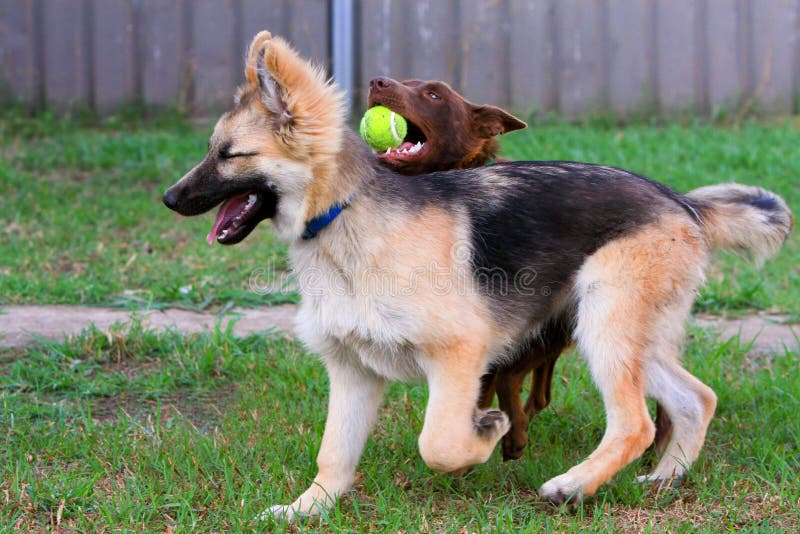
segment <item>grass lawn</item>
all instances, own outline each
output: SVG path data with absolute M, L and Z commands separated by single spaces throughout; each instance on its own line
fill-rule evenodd
M 256 524 L 250 520 L 270 504 L 290 502 L 312 481 L 326 411 L 327 381 L 321 364 L 294 342 L 269 337 L 232 338 L 223 331 L 204 336 L 157 335 L 135 330 L 107 335 L 91 332 L 67 344 L 49 344 L 20 353 L 0 351 L 0 524 L 29 531 L 60 524 L 77 532 L 124 530 L 140 532 L 226 532 L 288 529 L 284 524 Z M 658 491 L 632 482 L 634 477 L 645 472 L 652 458 L 648 456 L 626 468 L 592 500 L 574 509 L 559 509 L 537 501 L 536 487 L 586 456 L 599 441 L 605 424 L 601 403 L 578 356 L 570 353 L 559 361 L 551 406 L 531 423 L 531 445 L 521 461 L 502 463 L 498 450 L 490 461 L 459 480 L 426 469 L 417 451 L 416 439 L 421 427 L 427 389 L 419 384 L 395 384 L 390 387 L 380 420 L 363 456 L 355 489 L 320 523 L 288 527 L 290 531 L 520 532 L 634 529 L 652 531 L 795 531 L 800 530 L 800 426 L 796 417 L 800 407 L 800 355 L 788 354 L 773 358 L 750 358 L 734 341 L 721 346 L 697 329 L 689 342 L 686 366 L 717 391 L 720 403 L 702 455 L 681 488 Z
M 599 442 L 605 425 L 602 405 L 581 360 L 572 353 L 559 361 L 551 406 L 530 425 L 531 445 L 522 461 L 502 463 L 498 455 L 460 480 L 433 473 L 421 462 L 416 445 L 427 393 L 422 384 L 394 384 L 389 388 L 383 413 L 362 460 L 356 487 L 320 524 L 255 524 L 250 519 L 271 504 L 291 502 L 312 481 L 327 403 L 327 379 L 320 363 L 293 341 L 269 335 L 237 339 L 222 330 L 202 337 L 144 331 L 135 326 L 106 335 L 92 330 L 67 342 L 0 351 L 0 531 L 64 528 L 79 532 L 120 530 L 156 532 L 317 531 L 524 532 L 598 530 L 692 531 L 800 531 L 800 354 L 750 355 L 734 341 L 723 344 L 694 329 L 687 348 L 687 367 L 719 394 L 719 407 L 701 457 L 679 489 L 656 490 L 632 482 L 654 460 L 649 455 L 624 470 L 593 499 L 576 508 L 560 509 L 538 502 L 535 488 L 585 457 Z M 289 301 L 293 295 L 258 295 L 249 283 L 268 269 L 286 270 L 285 247 L 274 240 L 266 223 L 236 248 L 206 245 L 213 215 L 184 220 L 160 205 L 161 193 L 203 156 L 210 129 L 167 118 L 145 123 L 133 118 L 86 123 L 6 113 L 0 117 L 0 303 L 76 303 L 142 307 L 177 306 L 215 309 Z M 780 193 L 800 214 L 800 126 L 791 120 L 726 128 L 702 125 L 540 125 L 504 138 L 505 155 L 517 159 L 573 159 L 621 166 L 657 178 L 681 191 L 722 180 L 761 184 Z M 758 272 L 737 258 L 723 257 L 713 268 L 697 308 L 713 312 L 768 309 L 800 316 L 800 241 L 796 232 L 778 257 Z
M 263 304 L 293 299 L 292 295 L 259 295 L 249 290 L 250 280 L 267 270 L 280 272 L 286 268 L 285 247 L 273 239 L 266 222 L 252 236 L 236 247 L 208 246 L 204 239 L 213 222 L 213 214 L 185 220 L 160 205 L 161 193 L 203 157 L 210 127 L 194 128 L 179 120 L 162 120 L 151 123 L 114 119 L 93 125 L 8 113 L 0 118 L 0 181 L 4 185 L 0 201 L 0 232 L 4 233 L 0 263 L 0 303 L 67 303 L 108 304 L 135 307 L 178 305 L 197 308 Z M 705 184 L 730 181 L 764 185 L 784 196 L 796 214 L 800 212 L 800 129 L 793 121 L 769 123 L 747 123 L 735 129 L 700 125 L 634 126 L 623 128 L 611 126 L 540 125 L 505 137 L 503 145 L 506 155 L 516 159 L 568 159 L 617 165 L 651 176 L 683 191 Z M 796 232 L 779 256 L 759 272 L 737 258 L 723 258 L 711 273 L 707 287 L 698 301 L 698 309 L 715 312 L 761 308 L 800 314 L 800 238 Z

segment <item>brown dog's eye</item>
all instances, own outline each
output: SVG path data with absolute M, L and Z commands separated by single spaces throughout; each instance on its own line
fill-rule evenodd
M 432 91 L 429 91 L 428 94 L 429 97 L 434 100 L 439 100 L 441 97 L 436 93 Z

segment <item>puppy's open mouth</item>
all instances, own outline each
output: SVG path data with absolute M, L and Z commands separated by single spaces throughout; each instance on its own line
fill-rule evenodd
M 384 152 L 376 152 L 377 156 L 382 159 L 401 161 L 407 161 L 416 159 L 420 157 L 426 152 L 427 137 L 421 128 L 405 116 L 407 125 L 407 133 L 402 143 L 396 148 L 392 149 L 388 149 Z M 376 101 L 372 106 L 381 104 L 396 112 L 391 106 L 387 106 Z
M 230 245 L 238 243 L 248 236 L 261 220 L 274 217 L 277 203 L 277 195 L 271 190 L 245 192 L 232 197 L 222 203 L 218 211 L 212 230 L 207 236 L 207 242 L 212 245 L 215 241 L 221 244 Z

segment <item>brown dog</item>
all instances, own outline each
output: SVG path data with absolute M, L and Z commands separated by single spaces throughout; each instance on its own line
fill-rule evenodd
M 496 157 L 499 147 L 496 136 L 527 127 L 526 123 L 496 106 L 472 104 L 443 81 L 410 80 L 401 82 L 385 77 L 379 77 L 370 81 L 368 107 L 382 105 L 407 118 L 408 132 L 404 143 L 396 149 L 377 155 L 382 164 L 400 174 L 415 175 L 437 171 L 480 167 L 502 159 Z M 568 328 L 560 324 L 552 324 L 543 331 L 541 338 L 520 349 L 508 365 L 494 370 L 483 377 L 479 405 L 483 409 L 490 407 L 496 391 L 500 407 L 509 417 L 512 427 L 502 439 L 503 460 L 519 459 L 528 443 L 527 432 L 529 418 L 545 408 L 550 402 L 553 367 L 559 355 L 569 342 Z M 522 404 L 521 389 L 526 376 L 532 371 L 531 391 L 526 404 Z M 411 149 L 418 143 L 422 146 L 417 150 Z
M 402 82 L 386 77 L 377 77 L 370 81 L 368 107 L 383 105 L 407 119 L 408 131 L 404 143 L 396 149 L 376 155 L 384 166 L 402 175 L 416 175 L 438 171 L 480 167 L 495 162 L 509 161 L 498 157 L 499 145 L 496 136 L 527 127 L 525 122 L 495 106 L 473 104 L 442 81 L 407 80 Z M 543 329 L 540 338 L 520 348 L 508 364 L 494 369 L 482 379 L 479 408 L 490 408 L 496 392 L 500 407 L 509 417 L 512 427 L 502 440 L 503 460 L 519 459 L 528 443 L 527 430 L 530 418 L 549 405 L 554 364 L 561 353 L 570 343 L 569 326 L 555 322 Z M 662 452 L 670 437 L 671 424 L 659 406 L 657 414 L 655 447 Z M 523 407 L 521 391 L 527 373 L 532 373 L 530 394 Z
M 378 153 L 379 159 L 384 166 L 402 175 L 415 175 L 439 171 L 480 167 L 493 161 L 499 149 L 496 136 L 527 127 L 526 123 L 497 107 L 488 105 L 473 105 L 444 82 L 413 80 L 401 82 L 385 77 L 379 77 L 370 81 L 368 107 L 383 105 L 406 118 L 408 126 L 405 142 L 398 148 L 385 153 Z M 414 150 L 416 144 L 421 146 Z

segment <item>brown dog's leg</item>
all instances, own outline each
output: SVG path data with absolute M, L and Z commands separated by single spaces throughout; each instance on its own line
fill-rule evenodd
M 519 458 L 528 442 L 527 429 L 531 417 L 549 405 L 551 398 L 551 385 L 555 362 L 567 343 L 568 337 L 565 329 L 555 323 L 544 332 L 541 340 L 532 344 L 512 367 L 498 372 L 496 386 L 501 409 L 508 413 L 511 423 L 511 429 L 503 439 L 503 459 L 508 460 Z M 532 371 L 532 390 L 523 408 L 521 397 L 521 388 L 526 375 Z
M 551 360 L 542 362 L 538 367 L 534 368 L 531 377 L 531 390 L 525 405 L 525 412 L 530 417 L 535 415 L 548 406 L 551 400 L 551 386 L 554 367 L 558 354 L 555 355 Z
M 656 430 L 655 438 L 652 446 L 659 455 L 663 453 L 669 442 L 672 434 L 673 428 L 672 422 L 663 406 L 659 403 L 656 407 L 656 416 L 655 420 Z
M 503 461 L 517 459 L 522 456 L 524 449 L 528 442 L 527 434 L 528 418 L 521 404 L 521 389 L 529 367 L 521 368 L 517 365 L 509 372 L 499 371 L 497 379 L 497 392 L 500 409 L 506 413 L 509 417 L 511 425 L 509 432 L 503 436 L 502 444 Z M 530 360 L 525 360 L 521 363 L 527 364 Z
M 531 391 L 525 405 L 525 411 L 530 418 L 548 406 L 551 401 L 551 390 L 555 364 L 560 355 L 570 342 L 569 328 L 559 320 L 548 325 L 542 333 L 541 340 L 542 347 L 538 356 L 537 366 L 533 370 L 531 382 Z
M 497 380 L 497 371 L 492 371 L 482 375 L 480 383 L 480 391 L 478 401 L 478 407 L 482 409 L 487 409 L 491 407 L 495 395 Z

